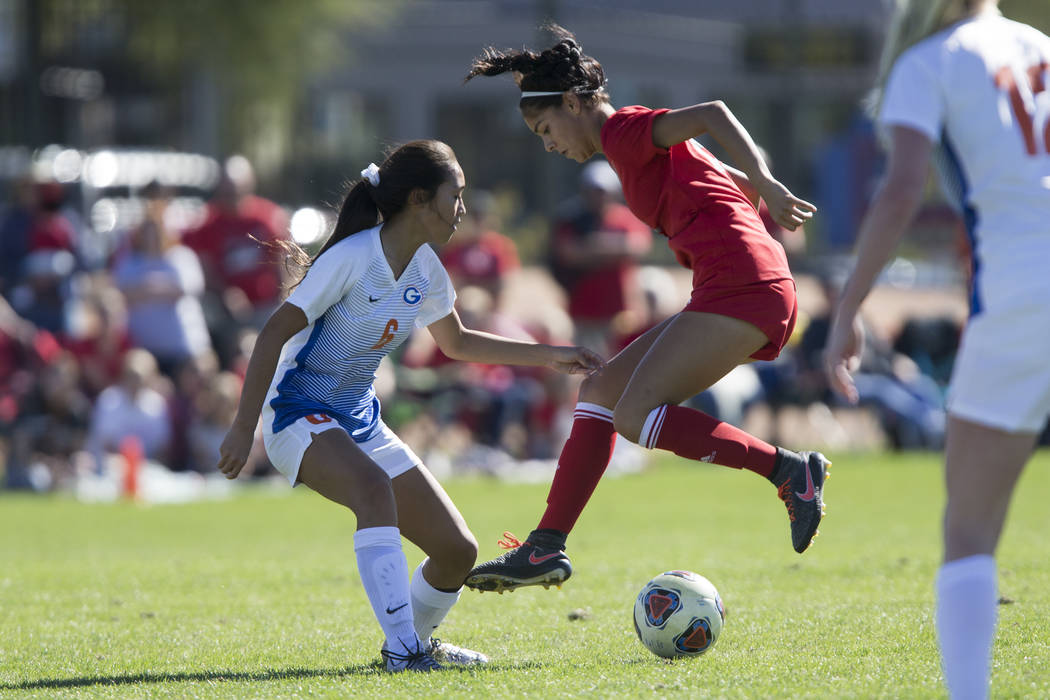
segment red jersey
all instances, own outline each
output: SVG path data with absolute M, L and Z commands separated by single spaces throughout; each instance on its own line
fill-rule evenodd
M 214 210 L 201 227 L 184 235 L 182 242 L 196 252 L 207 269 L 212 271 L 224 287 L 239 287 L 252 304 L 257 306 L 278 301 L 281 293 L 280 267 L 275 261 L 279 256 L 273 251 L 267 250 L 264 244 L 271 243 L 284 238 L 283 232 L 276 231 L 264 221 L 218 210 Z
M 519 268 L 520 264 L 516 246 L 511 238 L 494 231 L 485 231 L 475 239 L 454 240 L 441 249 L 440 259 L 450 275 L 465 284 L 482 284 L 496 282 L 504 278 L 511 272 Z
M 767 232 L 755 208 L 712 154 L 691 139 L 667 149 L 655 146 L 652 137 L 653 120 L 668 109 L 653 110 L 642 106 L 629 106 L 616 111 L 601 128 L 601 143 L 606 157 L 619 176 L 627 204 L 636 216 L 666 236 L 679 262 L 694 271 L 694 286 L 736 287 L 762 281 L 792 278 L 784 250 Z
M 573 318 L 594 321 L 610 320 L 619 313 L 633 306 L 632 291 L 636 286 L 634 277 L 638 264 L 634 259 L 625 257 L 598 267 L 571 271 L 566 281 L 569 298 L 569 313 Z M 556 238 L 574 238 L 583 237 L 595 231 L 630 239 L 638 239 L 638 247 L 647 247 L 651 238 L 650 229 L 630 212 L 628 208 L 616 203 L 610 203 L 598 222 L 587 212 L 556 222 L 554 232 Z
M 60 214 L 47 214 L 36 217 L 28 236 L 28 251 L 61 250 L 74 251 L 75 232 L 72 225 L 66 217 Z

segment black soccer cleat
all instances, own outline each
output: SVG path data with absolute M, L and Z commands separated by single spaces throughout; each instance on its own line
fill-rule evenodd
M 561 549 L 547 549 L 528 541 L 523 543 L 508 532 L 504 532 L 504 540 L 499 541 L 500 547 L 510 550 L 494 559 L 476 566 L 470 572 L 464 582 L 466 586 L 480 592 L 493 591 L 500 593 L 511 591 L 524 586 L 541 585 L 547 588 L 552 585 L 561 586 L 572 574 L 571 561 Z
M 778 456 L 781 461 L 778 470 L 778 481 L 774 481 L 778 488 L 778 495 L 785 504 L 790 518 L 792 544 L 796 552 L 801 553 L 807 549 L 818 532 L 818 528 L 825 511 L 823 499 L 823 486 L 828 474 L 827 469 L 831 464 L 820 452 L 805 452 L 795 453 L 784 450 L 778 450 Z

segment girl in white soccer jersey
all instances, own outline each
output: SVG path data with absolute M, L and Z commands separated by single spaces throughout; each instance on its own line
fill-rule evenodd
M 441 350 L 451 358 L 488 363 L 543 365 L 565 372 L 587 372 L 601 365 L 599 357 L 581 348 L 548 346 L 515 341 L 463 328 L 453 305 L 455 294 L 448 276 L 429 243 L 446 243 L 465 211 L 462 200 L 464 176 L 451 148 L 438 141 L 415 141 L 396 148 L 379 168 L 372 163 L 345 198 L 333 233 L 309 266 L 304 277 L 261 329 L 249 364 L 236 419 L 220 449 L 219 470 L 234 479 L 244 466 L 261 413 L 265 447 L 270 460 L 293 484 L 304 483 L 330 500 L 351 508 L 358 520 L 353 544 L 364 588 L 385 635 L 383 653 L 388 671 L 439 669 L 438 659 L 455 664 L 485 663 L 483 654 L 435 642 L 430 636 L 458 598 L 462 582 L 476 559 L 477 544 L 458 510 L 417 456 L 382 423 L 373 382 L 378 362 L 406 339 L 413 327 L 428 328 Z M 401 543 L 402 534 L 428 554 L 410 579 Z
M 885 51 L 877 101 L 879 121 L 890 141 L 887 174 L 858 233 L 856 266 L 836 311 L 827 346 L 828 373 L 834 386 L 854 402 L 858 396 L 850 375 L 863 345 L 856 319 L 858 309 L 921 201 L 930 155 L 934 155 L 948 194 L 957 200 L 971 238 L 973 256 L 971 314 L 957 357 L 949 393 L 949 425 L 946 452 L 947 502 L 944 521 L 944 561 L 937 578 L 937 627 L 946 682 L 953 698 L 982 698 L 988 695 L 990 654 L 996 624 L 997 576 L 994 556 L 1012 492 L 1050 412 L 1050 365 L 1045 361 L 1050 343 L 1050 277 L 1045 271 L 1050 248 L 1050 79 L 1050 38 L 1032 28 L 1003 18 L 992 0 L 901 0 Z

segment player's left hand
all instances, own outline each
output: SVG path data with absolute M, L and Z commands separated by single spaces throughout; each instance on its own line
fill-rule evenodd
M 796 197 L 783 185 L 775 179 L 771 179 L 754 184 L 767 206 L 774 220 L 780 225 L 789 230 L 793 231 L 811 219 L 817 209 L 815 205 Z
M 601 357 L 592 351 L 584 347 L 574 346 L 551 346 L 548 366 L 560 372 L 571 374 L 589 374 L 602 368 L 605 363 Z

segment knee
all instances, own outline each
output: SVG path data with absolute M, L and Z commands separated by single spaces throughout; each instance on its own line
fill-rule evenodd
M 477 541 L 473 534 L 468 530 L 461 539 L 457 543 L 455 557 L 456 560 L 462 567 L 466 571 L 473 567 L 477 559 L 479 549 Z
M 456 537 L 450 538 L 442 544 L 441 550 L 432 556 L 443 570 L 451 572 L 462 573 L 464 577 L 476 563 L 478 552 L 478 544 L 473 534 L 469 531 L 460 532 Z
M 612 406 L 619 396 L 613 396 L 608 380 L 605 379 L 601 370 L 585 377 L 581 382 L 578 393 L 578 401 L 606 406 Z

